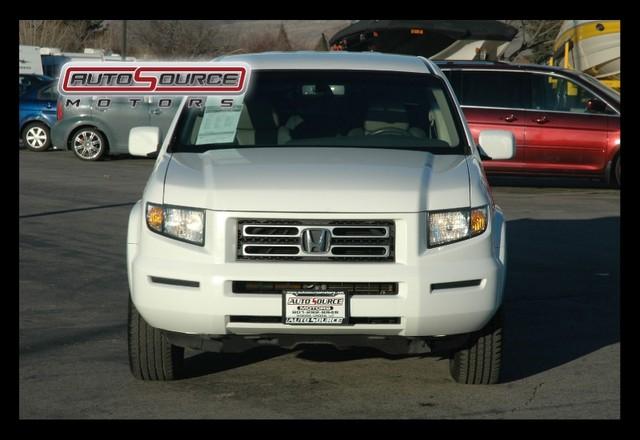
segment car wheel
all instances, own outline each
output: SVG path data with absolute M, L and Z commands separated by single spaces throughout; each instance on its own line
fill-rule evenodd
M 614 182 L 616 186 L 616 187 L 620 188 L 621 184 L 621 160 L 619 154 L 615 161 L 614 172 Z
M 500 309 L 492 319 L 484 328 L 474 334 L 470 335 L 470 339 L 464 347 L 453 353 L 450 359 L 450 373 L 454 380 L 459 383 L 470 384 L 493 384 L 498 383 L 501 364 L 502 352 L 502 309 Z
M 134 377 L 141 380 L 156 381 L 164 381 L 173 380 L 179 377 L 184 363 L 184 348 L 171 344 L 162 331 L 151 326 L 143 319 L 129 297 L 128 324 L 128 348 L 130 369 Z
M 84 128 L 74 133 L 71 142 L 71 146 L 74 153 L 79 159 L 87 161 L 97 161 L 103 158 L 107 149 L 106 139 L 100 132 L 92 128 Z
M 45 151 L 50 148 L 51 142 L 49 128 L 44 124 L 40 122 L 35 122 L 27 124 L 23 130 L 22 139 L 24 144 L 29 150 L 37 152 Z

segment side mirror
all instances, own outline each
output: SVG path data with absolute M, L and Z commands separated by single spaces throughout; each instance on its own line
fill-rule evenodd
M 586 108 L 588 112 L 601 113 L 605 112 L 607 107 L 606 104 L 599 99 L 597 98 L 590 98 L 586 103 Z
M 511 131 L 495 130 L 486 130 L 479 133 L 479 146 L 486 156 L 494 160 L 508 160 L 513 158 L 515 154 L 515 137 Z
M 486 153 L 480 145 L 477 145 L 478 150 L 480 157 L 482 161 L 488 160 L 492 160 L 492 158 L 487 154 Z
M 147 157 L 152 154 L 157 152 L 160 136 L 158 127 L 135 127 L 130 130 L 128 145 L 129 154 L 133 156 L 138 156 Z

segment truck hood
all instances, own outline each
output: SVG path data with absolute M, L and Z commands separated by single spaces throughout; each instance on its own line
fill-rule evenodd
M 351 212 L 356 213 L 411 212 L 469 206 L 469 174 L 464 155 L 436 155 L 426 152 L 396 149 L 285 147 L 210 150 L 204 153 L 174 153 L 167 169 L 165 181 L 164 203 L 169 204 L 227 211 L 290 212 Z

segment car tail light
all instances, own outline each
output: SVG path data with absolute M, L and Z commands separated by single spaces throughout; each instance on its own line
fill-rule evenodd
M 61 99 L 57 101 L 57 105 L 56 112 L 57 120 L 62 120 L 64 115 L 63 110 L 63 104 Z

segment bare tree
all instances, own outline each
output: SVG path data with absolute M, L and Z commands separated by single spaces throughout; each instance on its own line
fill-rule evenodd
M 564 20 L 506 20 L 505 22 L 515 27 L 519 30 L 519 34 L 517 38 L 521 38 L 521 46 L 514 51 L 509 56 L 509 60 L 513 60 L 526 51 L 531 54 L 532 62 L 537 63 L 543 63 L 552 55 L 553 45 L 563 21 Z
M 24 45 L 43 46 L 49 46 L 62 47 L 69 43 L 70 35 L 70 28 L 65 24 L 63 20 L 21 20 L 19 23 L 19 43 Z
M 245 36 L 238 44 L 239 48 L 237 51 L 247 53 L 255 53 L 271 51 L 289 51 L 296 50 L 290 41 L 286 30 L 283 23 L 281 24 L 278 33 L 274 34 L 273 32 L 265 31 L 258 33 L 252 33 Z
M 152 20 L 150 21 L 132 21 L 128 27 L 131 37 L 130 46 L 132 55 L 157 57 L 165 59 L 210 59 L 225 50 L 225 46 L 219 37 L 218 27 L 204 21 L 176 20 Z
M 315 51 L 329 51 L 329 44 L 326 36 L 324 32 L 323 32 L 315 45 L 313 49 Z
M 102 20 L 21 20 L 19 23 L 19 40 L 20 44 L 31 45 L 43 47 L 54 47 L 59 48 L 65 51 L 79 51 L 86 47 L 92 47 L 106 49 L 111 49 L 112 39 L 112 33 L 110 27 Z
M 281 24 L 279 30 L 278 37 L 277 35 L 277 40 L 278 50 L 286 51 L 290 51 L 294 49 L 293 48 L 288 36 L 287 32 L 284 26 L 284 24 Z

